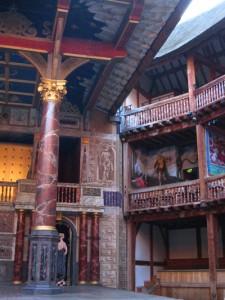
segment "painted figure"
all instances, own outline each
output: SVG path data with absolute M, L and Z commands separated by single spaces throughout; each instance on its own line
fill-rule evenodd
M 166 176 L 166 170 L 167 172 L 166 165 L 166 160 L 164 156 L 160 153 L 159 152 L 158 157 L 154 165 L 154 168 L 158 176 L 159 184 L 160 186 L 162 182 L 163 179 L 165 181 L 167 179 Z

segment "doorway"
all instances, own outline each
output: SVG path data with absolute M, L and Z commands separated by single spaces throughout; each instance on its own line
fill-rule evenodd
M 76 252 L 76 247 L 77 235 L 76 230 L 73 223 L 67 219 L 63 217 L 62 221 L 57 222 L 56 227 L 58 233 L 63 233 L 65 237 L 64 238 L 64 242 L 66 243 L 67 247 L 66 266 L 66 273 L 65 282 L 66 280 L 68 286 L 71 286 L 76 284 L 77 280 L 77 273 Z

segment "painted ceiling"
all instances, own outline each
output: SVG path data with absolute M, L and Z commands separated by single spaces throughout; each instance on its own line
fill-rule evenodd
M 96 1 L 90 0 L 38 0 L 34 1 L 26 0 L 15 1 L 11 0 L 0 0 L 0 105 L 12 105 L 33 107 L 40 108 L 40 96 L 37 90 L 41 75 L 32 63 L 20 53 L 38 53 L 45 61 L 54 49 L 56 42 L 56 29 L 58 20 L 63 19 L 63 28 L 60 40 L 60 54 L 63 62 L 69 57 L 84 58 L 89 61 L 67 75 L 67 99 L 70 103 L 78 108 L 81 113 L 96 108 L 111 114 L 115 114 L 117 110 L 130 92 L 178 21 L 189 2 L 189 0 L 101 0 Z

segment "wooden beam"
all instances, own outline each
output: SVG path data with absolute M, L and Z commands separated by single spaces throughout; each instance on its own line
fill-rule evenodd
M 198 167 L 199 171 L 200 191 L 200 199 L 202 200 L 206 200 L 207 198 L 207 187 L 204 179 L 207 174 L 206 159 L 206 139 L 205 126 L 199 124 L 199 125 L 196 126 L 197 147 L 198 155 Z
M 127 242 L 127 247 L 128 251 L 127 256 L 128 254 L 128 259 L 127 264 L 128 262 L 127 269 L 127 284 L 128 290 L 133 291 L 135 291 L 135 257 L 136 239 L 136 224 L 132 222 L 128 222 L 127 227 L 128 231 Z
M 214 61 L 213 60 L 213 55 L 212 57 L 208 57 L 208 58 L 203 56 L 203 55 L 196 53 L 194 55 L 195 59 L 202 63 L 203 64 L 207 66 L 211 69 L 211 68 L 216 70 L 218 72 L 223 75 L 225 72 L 225 68 L 222 66 L 218 64 Z
M 127 54 L 127 50 L 117 50 L 113 44 L 109 44 L 100 42 L 78 39 L 66 38 L 62 38 L 60 52 L 61 55 L 77 57 L 86 58 L 109 61 L 115 58 L 124 58 Z M 51 40 L 47 39 L 27 37 L 18 36 L 16 37 L 0 34 L 0 42 L 1 48 L 27 51 L 43 53 L 54 53 L 55 42 Z
M 100 60 L 110 61 L 110 60 L 115 58 L 119 59 L 121 58 L 125 58 L 127 54 L 127 50 L 117 50 L 113 44 L 109 44 L 96 41 L 84 40 L 80 39 L 64 38 L 62 40 L 61 50 L 61 54 L 67 56 L 73 56 L 93 59 Z
M 217 250 L 218 244 L 218 221 L 216 216 L 211 213 L 210 213 L 206 215 L 207 222 L 207 226 L 208 244 L 208 248 L 209 268 L 210 288 L 210 300 L 217 300 L 217 290 L 216 286 L 217 282 L 217 277 L 218 257 L 218 248 Z
M 194 58 L 193 56 L 189 56 L 187 59 L 187 68 L 188 86 L 189 96 L 190 110 L 193 111 L 195 110 L 195 102 L 194 91 L 195 87 L 194 87 L 196 83 L 196 78 L 195 69 Z
M 188 210 L 182 211 L 184 210 L 178 211 L 173 211 L 162 214 L 148 214 L 146 213 L 142 215 L 134 214 L 136 215 L 129 216 L 130 222 L 152 222 L 169 220 L 173 220 L 185 218 L 191 218 L 195 217 L 206 216 L 209 212 L 209 211 L 214 214 L 218 214 L 225 213 L 225 207 L 221 205 L 216 207 L 211 207 L 203 209 L 196 209 Z

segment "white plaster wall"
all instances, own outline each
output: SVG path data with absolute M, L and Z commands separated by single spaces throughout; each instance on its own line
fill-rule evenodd
M 149 281 L 150 279 L 150 267 L 148 266 L 136 266 L 135 269 L 135 273 L 136 279 L 135 277 L 136 283 L 136 287 L 139 287 L 144 286 L 144 281 Z
M 196 232 L 195 229 L 182 229 L 180 230 L 172 230 L 169 232 L 170 242 L 170 258 L 172 259 L 193 258 L 197 258 L 196 236 Z
M 138 107 L 137 100 L 137 91 L 133 89 L 126 99 L 124 104 L 125 106 L 132 105 L 132 109 L 136 108 Z
M 142 224 L 138 232 L 136 239 L 136 252 L 135 259 L 138 260 L 150 261 L 150 252 L 149 233 L 149 225 L 147 224 Z

